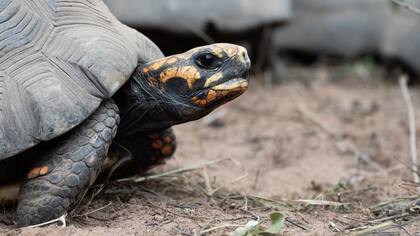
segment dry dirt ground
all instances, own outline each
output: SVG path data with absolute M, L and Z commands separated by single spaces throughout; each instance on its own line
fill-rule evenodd
M 368 208 L 382 202 L 419 195 L 414 185 L 410 183 L 408 130 L 406 109 L 397 83 L 383 83 L 381 72 L 376 73 L 355 67 L 349 68 L 350 72 L 337 74 L 335 69 L 316 67 L 311 69 L 298 69 L 294 76 L 304 80 L 284 85 L 268 86 L 254 80 L 248 92 L 236 101 L 221 108 L 205 119 L 176 127 L 178 146 L 177 154 L 166 165 L 153 170 L 153 174 L 167 173 L 172 170 L 177 170 L 172 175 L 162 176 L 138 183 L 115 183 L 108 187 L 92 201 L 85 200 L 74 215 L 66 218 L 68 226 L 64 228 L 54 225 L 42 228 L 15 230 L 13 226 L 13 218 L 7 210 L 0 214 L 0 234 L 11 235 L 227 235 L 238 227 L 258 217 L 266 226 L 270 212 L 280 212 L 287 216 L 281 235 L 339 235 L 343 233 L 362 232 L 367 229 L 373 235 L 420 235 L 419 206 L 407 200 L 380 208 Z M 411 91 L 417 115 L 417 134 L 420 130 L 420 88 L 414 86 Z M 375 234 L 371 227 L 377 227 L 381 232 Z M 210 160 L 221 160 L 213 164 Z

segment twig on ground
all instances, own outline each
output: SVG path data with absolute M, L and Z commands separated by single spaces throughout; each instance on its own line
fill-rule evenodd
M 209 178 L 207 171 L 207 168 L 205 167 L 202 169 L 203 173 L 204 174 L 202 174 L 205 181 L 205 185 L 206 189 L 205 187 L 206 193 L 209 196 L 213 195 L 212 194 L 213 190 L 210 179 Z
M 406 227 L 402 226 L 401 227 L 401 228 L 404 232 L 410 236 L 414 236 L 414 234 L 409 231 Z
M 287 222 L 294 226 L 295 226 L 305 231 L 308 231 L 308 228 L 304 227 L 300 222 L 296 220 L 297 222 L 297 223 L 293 221 L 288 217 L 286 217 L 285 221 L 286 219 L 286 223 Z
M 257 189 L 259 181 L 260 175 L 260 169 L 257 169 L 253 185 L 252 186 L 252 187 L 254 190 Z
M 86 217 L 94 213 L 102 210 L 110 206 L 111 204 L 112 206 L 112 202 L 108 203 L 108 204 L 97 209 L 95 209 L 86 213 L 82 214 L 74 215 L 74 217 L 80 217 L 84 216 Z
M 248 178 L 248 172 L 244 172 L 246 173 L 241 176 L 238 176 L 240 177 L 234 179 L 223 185 L 216 188 L 209 193 L 210 195 L 211 196 L 218 191 L 226 187 L 227 186 L 240 181 L 246 178 L 247 176 Z
M 224 159 L 220 159 L 199 163 L 195 164 L 177 169 L 163 173 L 149 176 L 139 177 L 135 177 L 120 179 L 116 180 L 116 182 L 134 182 L 139 183 L 137 182 L 142 182 L 153 179 L 158 179 L 160 178 L 169 176 L 186 172 L 197 170 L 209 165 L 213 165 L 213 164 L 228 160 L 233 160 L 230 158 L 222 158 Z
M 400 225 L 392 221 L 388 221 L 383 223 L 369 227 L 370 226 L 362 226 L 361 228 L 362 230 L 357 231 L 350 234 L 352 236 L 358 236 L 367 235 L 371 233 L 376 233 L 389 229 L 397 227 L 401 226 Z
M 284 209 L 288 209 L 290 207 L 288 203 L 284 201 L 275 200 L 270 198 L 265 197 L 256 195 L 248 195 L 248 198 L 258 199 L 264 201 L 273 203 L 279 206 L 285 207 L 284 208 Z
M 199 234 L 200 235 L 202 235 L 219 229 L 225 228 L 242 227 L 243 225 L 226 224 L 218 226 L 217 226 L 204 230 L 200 231 Z
M 420 14 L 420 9 L 417 8 L 402 1 L 398 0 L 392 0 L 392 2 L 403 8 L 404 8 L 417 14 Z
M 409 220 L 398 222 L 392 220 L 388 221 L 375 225 L 372 226 L 368 225 L 364 225 L 360 227 L 351 229 L 350 230 L 346 230 L 345 233 L 351 233 L 348 235 L 353 236 L 357 236 L 368 235 L 372 233 L 379 233 L 384 231 L 385 230 L 389 230 L 395 228 L 400 228 L 406 225 L 412 224 L 412 223 L 420 221 L 420 217 L 416 217 Z
M 61 222 L 63 228 L 66 227 L 66 220 L 67 214 L 64 214 L 64 215 L 56 219 L 51 220 L 43 223 L 29 226 L 23 228 L 35 228 L 44 226 L 52 224 L 56 222 Z
M 248 211 L 248 199 L 246 195 L 242 193 L 240 194 L 243 195 L 244 199 L 244 205 L 243 209 L 246 211 Z
M 82 197 L 74 208 L 75 209 L 71 210 L 70 215 L 72 215 L 76 213 L 77 212 L 81 212 L 88 208 L 92 202 L 102 191 L 105 187 L 105 184 L 101 184 L 97 186 L 100 188 L 93 193 L 92 194 L 88 201 L 84 206 L 80 208 L 82 201 L 85 197 L 88 192 L 88 190 L 87 190 L 84 192 Z
M 415 115 L 413 106 L 411 98 L 408 90 L 407 83 L 407 77 L 405 76 L 401 76 L 399 80 L 399 82 L 401 90 L 406 107 L 408 115 L 409 124 L 410 138 L 410 149 L 412 166 L 411 170 L 414 183 L 419 183 L 420 181 L 418 173 L 418 163 L 417 159 L 416 142 L 416 134 L 415 119 Z

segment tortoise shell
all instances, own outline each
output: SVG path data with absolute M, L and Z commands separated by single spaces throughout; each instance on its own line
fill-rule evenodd
M 101 0 L 0 0 L 0 160 L 8 158 L 33 146 L 40 142 L 50 140 L 65 133 L 82 122 L 97 109 L 103 99 L 110 98 L 128 79 L 137 64 L 146 62 L 162 56 L 160 50 L 147 38 L 116 20 Z

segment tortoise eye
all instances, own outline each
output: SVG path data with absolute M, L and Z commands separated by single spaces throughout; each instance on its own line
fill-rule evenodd
M 222 64 L 222 60 L 214 55 L 209 53 L 207 53 L 200 56 L 196 59 L 196 63 L 200 66 L 207 69 L 214 69 L 218 67 Z

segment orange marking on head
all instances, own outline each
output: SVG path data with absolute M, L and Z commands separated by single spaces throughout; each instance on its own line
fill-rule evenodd
M 143 68 L 143 72 L 145 73 L 149 72 L 149 68 L 148 67 L 144 67 L 146 68 Z
M 149 67 L 150 70 L 156 70 L 163 66 L 166 62 L 166 59 L 161 59 L 163 60 L 159 60 L 155 62 L 151 65 Z
M 206 99 L 202 99 L 195 97 L 192 98 L 193 103 L 194 103 L 199 106 L 205 106 L 207 104 Z
M 161 153 L 165 156 L 169 156 L 173 154 L 173 150 L 171 146 L 169 145 L 167 145 L 163 147 L 161 151 Z
M 163 83 L 170 79 L 176 77 L 181 78 L 187 81 L 188 87 L 191 89 L 195 81 L 201 78 L 199 73 L 195 67 L 191 66 L 183 66 L 185 67 L 175 68 L 171 68 L 167 69 L 160 74 L 160 79 Z
M 217 92 L 213 90 L 209 90 L 208 95 L 207 93 L 206 101 L 209 102 L 210 102 L 216 99 L 217 97 Z
M 213 90 L 209 90 L 207 94 L 206 98 L 202 99 L 195 97 L 192 98 L 193 103 L 194 103 L 199 106 L 204 106 L 213 101 L 216 100 L 219 95 L 219 93 Z

